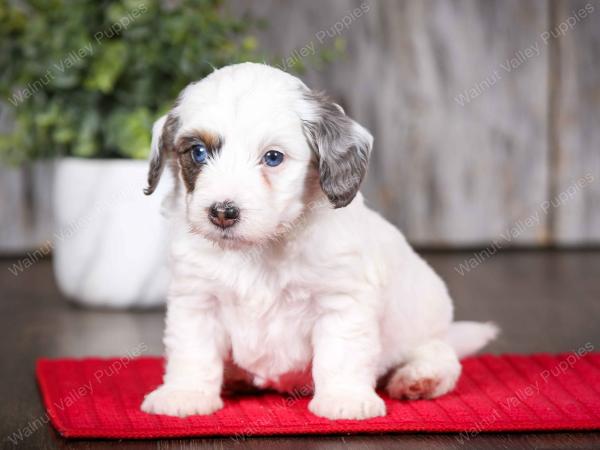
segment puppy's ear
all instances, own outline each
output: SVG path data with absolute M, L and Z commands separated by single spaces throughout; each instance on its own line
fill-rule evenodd
M 309 144 L 316 156 L 318 164 L 321 188 L 335 208 L 347 206 L 354 198 L 366 173 L 369 157 L 373 142 L 373 137 L 366 129 L 346 115 L 340 106 L 330 101 L 325 95 L 308 91 L 304 94 L 314 108 L 314 117 L 303 120 L 304 131 Z
M 170 158 L 173 152 L 174 138 L 179 126 L 179 120 L 172 112 L 159 118 L 154 124 L 152 130 L 150 161 L 148 176 L 148 186 L 144 189 L 144 193 L 148 195 L 152 194 L 157 186 L 167 160 Z

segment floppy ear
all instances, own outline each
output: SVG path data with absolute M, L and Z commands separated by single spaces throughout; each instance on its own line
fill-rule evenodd
M 366 129 L 346 115 L 340 106 L 332 102 L 325 96 L 308 90 L 305 95 L 315 108 L 315 117 L 303 120 L 304 131 L 309 144 L 316 156 L 318 163 L 321 188 L 335 208 L 347 206 L 354 198 L 366 173 L 370 153 L 373 141 L 373 137 Z
M 153 125 L 152 132 L 150 160 L 150 164 L 148 174 L 148 186 L 144 189 L 144 193 L 148 195 L 152 194 L 157 186 L 167 160 L 171 155 L 173 147 L 175 134 L 179 126 L 179 122 L 177 118 L 172 112 L 159 118 Z

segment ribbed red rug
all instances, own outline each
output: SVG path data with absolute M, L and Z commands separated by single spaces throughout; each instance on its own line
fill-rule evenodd
M 224 409 L 210 416 L 195 416 L 184 419 L 144 414 L 139 408 L 144 395 L 161 383 L 163 361 L 159 358 L 85 359 L 38 360 L 37 376 L 48 415 L 55 428 L 65 437 L 82 438 L 161 438 L 191 436 L 231 436 L 236 439 L 262 435 L 280 435 L 399 432 L 460 432 L 459 439 L 471 439 L 481 432 L 495 431 L 600 429 L 600 353 L 581 353 L 522 356 L 513 355 L 472 357 L 463 361 L 464 370 L 455 392 L 435 400 L 409 401 L 386 400 L 388 416 L 362 421 L 332 421 L 314 416 L 307 409 L 308 398 L 301 397 L 302 392 L 287 396 L 269 394 L 252 396 L 226 397 Z

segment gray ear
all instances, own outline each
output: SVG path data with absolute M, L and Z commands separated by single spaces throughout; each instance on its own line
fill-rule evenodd
M 347 206 L 354 198 L 366 173 L 369 157 L 373 142 L 373 138 L 367 130 L 346 115 L 341 107 L 332 102 L 322 94 L 306 91 L 305 96 L 315 109 L 315 117 L 303 120 L 304 131 L 309 144 L 316 156 L 318 163 L 321 188 L 335 208 Z
M 173 149 L 175 135 L 179 127 L 179 120 L 172 112 L 159 118 L 153 125 L 152 132 L 150 163 L 148 174 L 148 186 L 144 189 L 144 193 L 148 195 L 152 194 L 157 186 L 165 166 L 167 160 L 168 160 Z

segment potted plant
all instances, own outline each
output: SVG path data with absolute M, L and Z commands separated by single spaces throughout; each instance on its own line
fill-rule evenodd
M 55 216 L 54 238 L 52 244 L 56 281 L 66 296 L 84 304 L 122 307 L 155 305 L 164 301 L 167 284 L 166 259 L 167 224 L 160 214 L 161 196 L 145 197 L 142 192 L 145 183 L 152 122 L 169 108 L 179 91 L 187 84 L 211 72 L 212 68 L 240 61 L 257 59 L 256 40 L 249 34 L 258 23 L 248 18 L 232 18 L 219 0 L 106 0 L 98 2 L 77 2 L 54 0 L 49 4 L 25 1 L 0 3 L 0 91 L 10 109 L 12 125 L 10 131 L 0 134 L 0 156 L 20 165 L 38 159 L 54 160 L 54 189 L 52 202 Z M 167 182 L 162 184 L 162 193 L 168 190 Z

